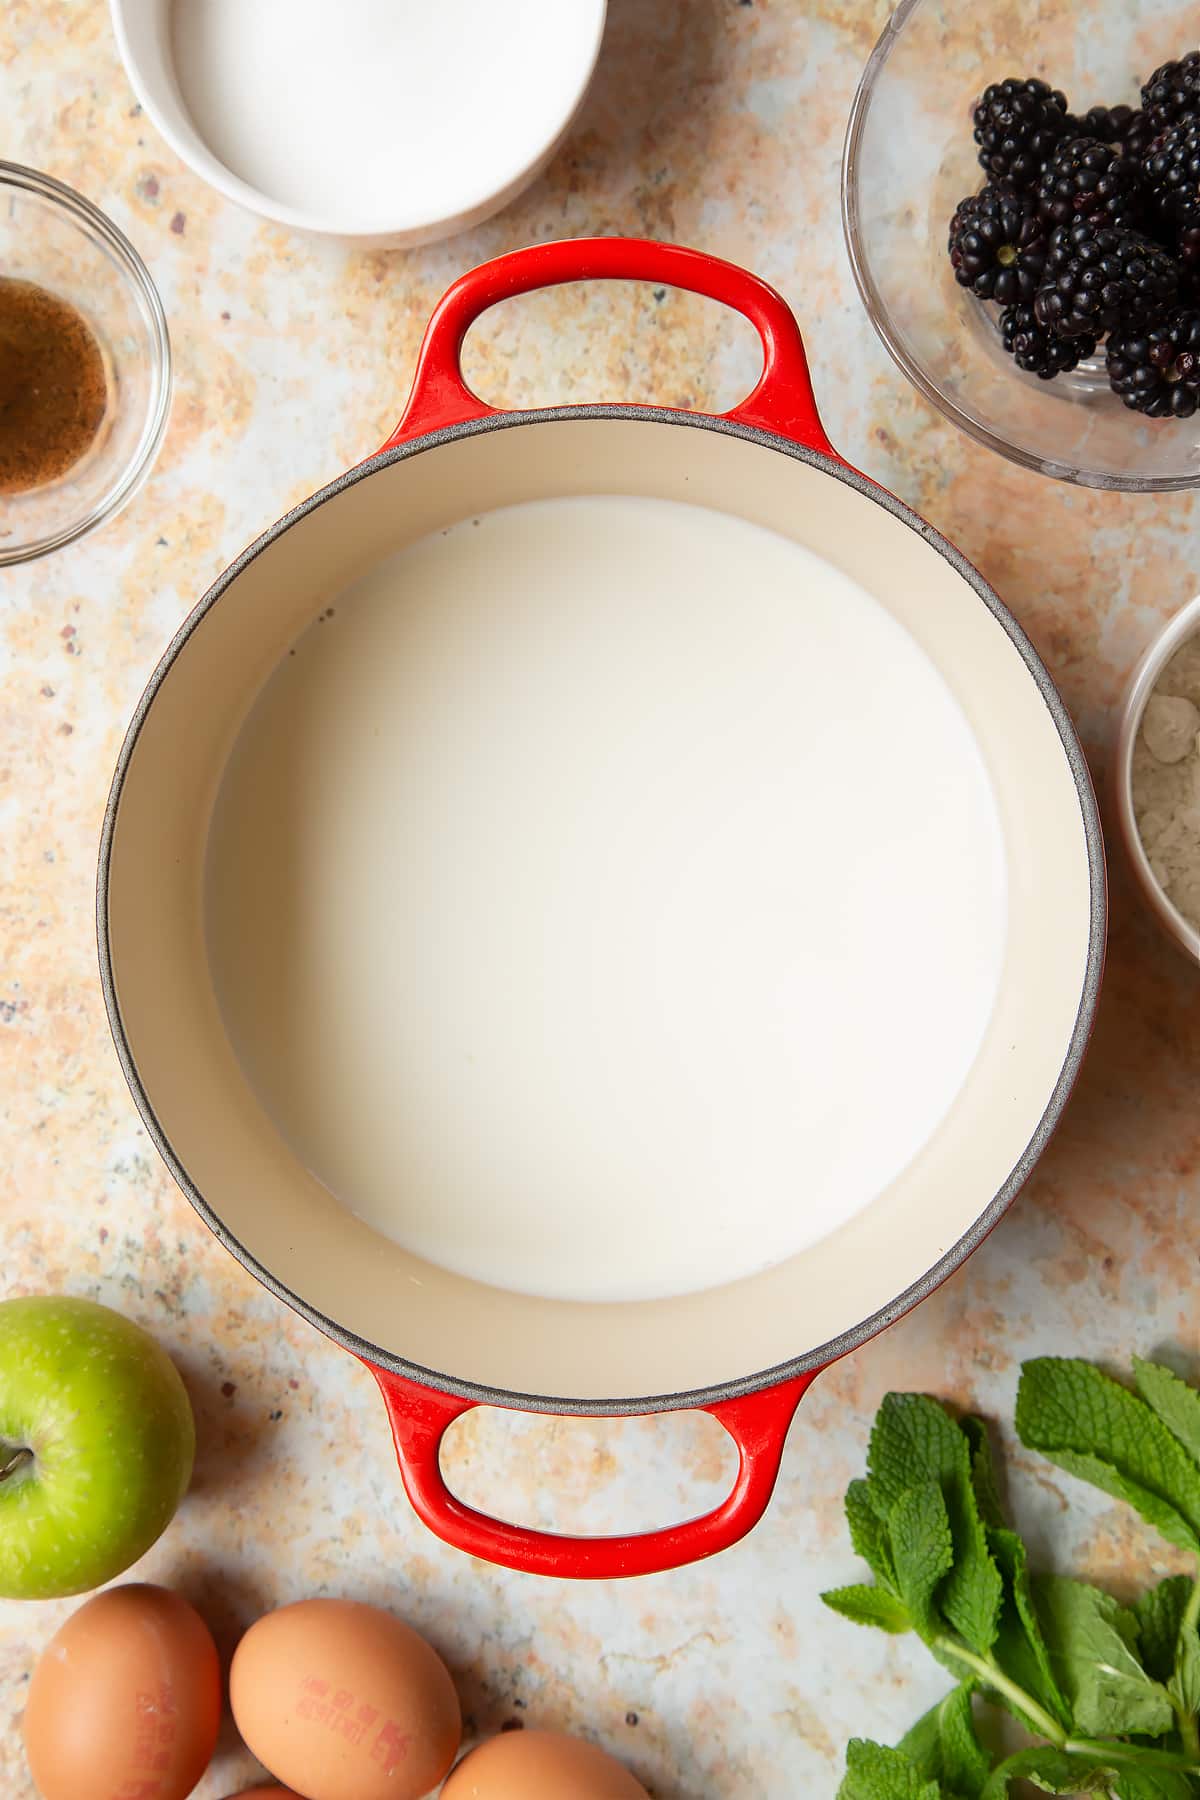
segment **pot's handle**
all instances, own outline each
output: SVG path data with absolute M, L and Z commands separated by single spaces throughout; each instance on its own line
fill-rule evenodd
M 701 1408 L 719 1421 L 735 1442 L 740 1460 L 733 1488 L 721 1505 L 705 1515 L 664 1529 L 616 1538 L 586 1538 L 554 1534 L 497 1520 L 466 1505 L 447 1489 L 441 1473 L 439 1455 L 442 1437 L 453 1422 L 477 1403 L 434 1390 L 366 1362 L 378 1382 L 386 1402 L 405 1488 L 417 1514 L 438 1537 L 464 1552 L 517 1571 L 566 1578 L 607 1579 L 664 1572 L 731 1547 L 760 1521 L 775 1485 L 788 1429 L 801 1398 L 819 1370 L 749 1394 Z
M 470 327 L 483 312 L 500 301 L 541 288 L 590 279 L 627 279 L 669 285 L 706 296 L 739 310 L 758 330 L 764 353 L 763 373 L 749 397 L 723 417 L 777 433 L 827 455 L 836 456 L 820 422 L 799 327 L 788 305 L 776 290 L 740 267 L 694 249 L 650 240 L 607 237 L 552 241 L 509 253 L 467 272 L 446 292 L 430 319 L 418 357 L 411 391 L 399 424 L 381 449 L 386 450 L 414 437 L 496 412 L 468 388 L 461 370 L 461 349 Z

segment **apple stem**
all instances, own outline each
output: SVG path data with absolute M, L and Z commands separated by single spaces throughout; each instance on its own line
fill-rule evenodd
M 28 1462 L 33 1462 L 33 1452 L 28 1447 L 22 1446 L 14 1449 L 3 1464 L 0 1464 L 0 1483 L 11 1477 Z

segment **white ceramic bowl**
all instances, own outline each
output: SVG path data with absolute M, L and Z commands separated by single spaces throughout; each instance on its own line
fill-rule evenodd
M 482 222 L 513 199 L 543 170 L 562 142 L 586 93 L 600 49 L 608 0 L 390 0 L 386 10 L 360 0 L 332 9 L 320 0 L 110 0 L 118 48 L 139 102 L 167 143 L 195 173 L 225 197 L 278 224 L 367 246 L 403 247 L 436 241 Z
M 1132 678 L 1121 713 L 1114 768 L 1115 802 L 1120 829 L 1135 876 L 1152 913 L 1170 938 L 1194 960 L 1200 963 L 1200 933 L 1175 907 L 1155 876 L 1139 832 L 1134 809 L 1132 770 L 1134 749 L 1145 707 L 1164 668 L 1187 640 L 1200 633 L 1200 595 L 1196 596 L 1168 621 L 1148 647 Z

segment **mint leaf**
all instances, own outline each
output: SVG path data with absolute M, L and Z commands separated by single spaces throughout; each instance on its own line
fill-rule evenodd
M 899 1591 L 915 1629 L 926 1638 L 938 1632 L 938 1621 L 933 1604 L 934 1593 L 953 1563 L 953 1549 L 949 1519 L 941 1489 L 934 1479 L 900 1493 L 889 1515 L 888 1525 Z
M 1087 1362 L 1076 1359 L 1039 1358 L 1023 1365 L 1016 1406 L 1017 1433 L 1025 1447 L 1040 1451 L 1059 1466 L 1133 1506 L 1172 1543 L 1200 1554 L 1200 1470 L 1150 1405 Z
M 1136 1384 L 1141 1395 L 1188 1453 L 1194 1462 L 1200 1463 L 1200 1393 L 1166 1367 L 1135 1358 L 1133 1366 Z
M 1103 1458 L 1063 1451 L 1055 1453 L 1043 1451 L 1048 1457 L 1065 1471 L 1131 1506 L 1171 1544 L 1200 1553 L 1200 1541 L 1195 1527 L 1176 1507 L 1149 1489 L 1130 1479 Z
M 913 1630 L 913 1621 L 903 1603 L 894 1595 L 882 1587 L 866 1585 L 851 1585 L 838 1589 L 827 1591 L 820 1596 L 825 1605 L 835 1612 L 857 1624 L 873 1626 L 893 1634 L 901 1634 Z
M 900 1741 L 897 1748 L 924 1778 L 938 1780 L 942 1778 L 943 1766 L 940 1723 L 941 1701 L 922 1716 Z
M 980 1800 L 1006 1800 L 1015 1781 L 1024 1780 L 1044 1792 L 1055 1794 L 1108 1794 L 1115 1776 L 1113 1770 L 1092 1758 L 1046 1747 L 1034 1747 L 1017 1753 L 997 1767 L 982 1790 Z
M 1026 1546 L 1018 1534 L 1006 1525 L 987 1427 L 982 1420 L 969 1415 L 960 1422 L 971 1447 L 973 1483 L 980 1512 L 985 1522 L 988 1548 L 1002 1578 L 1003 1601 L 992 1654 L 1001 1671 L 1065 1729 L 1071 1724 L 1071 1709 L 1055 1678 L 1030 1585 Z M 1007 1708 L 1027 1729 L 1040 1734 L 1044 1726 L 1024 1711 L 1011 1695 L 994 1692 L 990 1697 Z
M 1171 1731 L 1175 1716 L 1166 1690 L 1148 1675 L 1136 1657 L 1137 1620 L 1111 1596 L 1085 1583 L 1055 1576 L 1041 1577 L 1033 1587 L 1055 1677 L 1071 1704 L 1074 1729 L 1082 1735 L 1111 1737 L 1132 1734 L 1159 1736 Z
M 994 1653 L 1001 1669 L 1065 1728 L 1071 1724 L 1071 1709 L 1055 1677 L 1030 1582 L 1025 1543 L 1014 1531 L 993 1529 L 989 1534 L 989 1544 L 1005 1583 L 1006 1596 Z M 1023 1723 L 1029 1726 L 1033 1723 L 1018 1711 Z
M 943 1700 L 937 1710 L 941 1759 L 940 1779 L 956 1794 L 961 1794 L 965 1800 L 978 1800 L 990 1773 L 991 1761 L 979 1742 L 976 1732 L 972 1702 L 972 1686 L 964 1683 Z
M 1186 1615 L 1195 1588 L 1192 1580 L 1184 1575 L 1165 1578 L 1138 1598 L 1133 1609 L 1138 1625 L 1140 1654 L 1145 1668 L 1156 1679 L 1165 1683 L 1175 1704 L 1181 1726 L 1200 1711 L 1200 1639 L 1195 1624 L 1188 1621 Z
M 1121 1800 L 1195 1800 L 1196 1790 L 1189 1776 L 1181 1771 L 1146 1769 L 1137 1768 L 1124 1771 L 1113 1780 L 1110 1791 Z
M 960 1422 L 960 1427 L 968 1442 L 971 1459 L 971 1473 L 978 1509 L 985 1527 L 1005 1528 L 1007 1523 L 1001 1502 L 990 1441 L 984 1421 L 973 1415 L 966 1415 Z
M 951 1528 L 953 1563 L 938 1601 L 944 1616 L 972 1650 L 986 1655 L 995 1641 L 1003 1592 L 1001 1578 L 989 1551 L 972 1478 L 972 1444 L 939 1403 L 923 1395 L 889 1394 L 881 1404 L 872 1432 L 868 1460 L 868 1491 L 873 1509 L 891 1525 L 892 1510 L 901 1495 L 922 1483 L 935 1482 L 943 1495 Z
M 1200 1711 L 1200 1636 L 1195 1625 L 1185 1622 L 1181 1627 L 1177 1643 L 1176 1665 L 1169 1684 L 1169 1691 L 1184 1712 L 1194 1715 Z
M 868 1483 L 860 1479 L 850 1483 L 845 1496 L 845 1512 L 853 1550 L 866 1562 L 877 1579 L 894 1593 L 896 1589 L 896 1577 L 885 1524 L 872 1505 Z
M 1132 1607 L 1138 1625 L 1139 1648 L 1143 1665 L 1151 1676 L 1160 1681 L 1166 1682 L 1173 1675 L 1180 1628 L 1193 1585 L 1189 1576 L 1177 1575 L 1168 1577 L 1140 1595 Z
M 895 1502 L 908 1490 L 932 1480 L 940 1485 L 955 1480 L 968 1464 L 966 1439 L 939 1403 L 925 1395 L 890 1393 L 883 1399 L 873 1426 L 868 1453 L 868 1488 L 872 1505 L 881 1519 L 888 1520 Z
M 990 1759 L 980 1744 L 976 1734 L 972 1702 L 973 1682 L 968 1681 L 955 1688 L 912 1727 L 897 1747 L 923 1778 L 937 1781 L 957 1800 L 978 1800 L 991 1768 Z
M 968 1480 L 947 1496 L 956 1559 L 940 1599 L 943 1613 L 969 1647 L 981 1655 L 987 1655 L 995 1643 L 1003 1597 L 1003 1582 L 991 1553 Z
M 937 1780 L 924 1778 L 902 1752 L 866 1740 L 854 1739 L 847 1745 L 847 1772 L 838 1791 L 837 1800 L 944 1800 L 943 1792 Z

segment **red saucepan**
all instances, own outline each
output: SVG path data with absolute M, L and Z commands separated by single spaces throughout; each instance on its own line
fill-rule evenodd
M 1086 765 L 1060 698 L 1021 629 L 977 572 L 925 522 L 835 454 L 820 425 L 797 323 L 781 297 L 745 271 L 676 245 L 606 239 L 544 244 L 476 268 L 453 286 L 432 316 L 401 425 L 379 452 L 296 508 L 251 546 L 196 605 L 152 677 L 123 745 L 104 826 L 97 891 L 100 962 L 113 1035 L 139 1111 L 178 1184 L 219 1239 L 278 1296 L 368 1364 L 386 1399 L 406 1490 L 424 1522 L 451 1545 L 519 1570 L 600 1578 L 668 1569 L 732 1545 L 764 1512 L 796 1405 L 817 1373 L 931 1293 L 997 1223 L 1042 1151 L 1076 1078 L 1097 1001 L 1106 920 L 1102 839 Z M 470 325 L 495 302 L 545 286 L 607 277 L 671 284 L 737 308 L 762 337 L 764 372 L 747 401 L 721 417 L 615 403 L 500 413 L 469 391 L 458 358 Z M 740 1452 L 734 1490 L 713 1512 L 669 1529 L 609 1540 L 559 1537 L 485 1517 L 446 1490 L 438 1450 L 450 1422 L 478 1404 L 587 1417 L 701 1407 L 722 1422 Z M 883 710 L 922 682 L 969 746 L 918 794 L 886 784 L 921 748 L 922 716 L 870 743 L 873 714 L 814 749 L 801 743 L 874 624 L 892 647 Z M 996 937 L 987 1012 L 946 1104 L 901 1154 L 918 1114 L 895 1102 L 945 1048 L 932 1030 L 978 929 Z M 833 1067 L 852 1071 L 827 1103 L 842 1121 L 837 1151 L 861 1170 L 886 1138 L 893 1161 L 852 1207 L 828 1213 L 824 1154 L 785 1167 L 770 1146 L 792 1141 L 780 1042 L 796 1050 L 796 1116 Z M 968 833 L 993 814 L 1002 929 L 946 908 L 944 814 L 972 757 L 985 799 L 961 815 Z M 671 998 L 687 1028 L 659 1004 L 709 892 L 740 877 L 722 832 L 749 858 L 801 842 L 800 875 L 780 906 L 751 884 Z M 856 805 L 885 837 L 897 807 L 914 815 L 866 892 L 822 853 Z M 729 1147 L 720 1089 L 693 1131 L 654 1136 L 656 1123 L 696 1100 L 686 1082 L 718 1058 L 752 1131 L 715 1173 L 706 1145 Z M 679 850 L 651 945 L 636 940 L 628 896 Z M 593 956 L 610 969 L 616 919 L 642 974 L 615 998 L 594 976 Z M 777 981 L 754 960 L 794 902 L 797 943 Z M 761 667 L 813 609 L 826 634 L 794 665 Z M 596 793 L 620 778 L 630 814 L 591 828 Z M 610 1151 L 644 1188 L 640 1223 L 621 1180 L 602 1187 Z M 797 759 L 745 772 L 746 747 L 778 741 Z M 420 861 L 435 840 L 459 874 L 436 891 Z M 596 1048 L 621 1006 L 629 1028 L 627 1059 Z M 717 1241 L 698 1201 L 719 1177 L 727 1199 Z M 805 939 L 814 893 L 838 945 Z M 709 1018 L 737 1017 L 740 1042 L 707 1042 Z M 674 724 L 695 702 L 710 724 L 683 743 Z M 866 918 L 860 984 L 848 920 Z M 501 979 L 512 1002 L 468 1006 Z M 679 817 L 711 788 L 713 817 Z M 547 1168 L 558 1187 L 530 1224 Z M 373 748 L 397 759 L 380 786 Z M 838 955 L 845 996 L 826 991 Z

